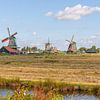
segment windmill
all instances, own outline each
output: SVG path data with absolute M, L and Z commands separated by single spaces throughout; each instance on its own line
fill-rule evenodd
M 77 42 L 73 41 L 74 37 L 74 35 L 73 35 L 71 40 L 69 41 L 70 40 L 65 40 L 70 43 L 69 44 L 68 48 L 67 53 L 76 53 L 77 51 L 76 43 Z
M 52 48 L 49 38 L 48 39 L 48 43 L 45 43 L 45 49 L 46 53 L 48 50 L 50 52 Z
M 17 50 L 16 40 L 15 36 L 17 33 L 16 31 L 15 33 L 11 35 L 10 32 L 9 28 L 7 28 L 9 37 L 6 38 L 1 41 L 4 42 L 9 41 L 8 46 L 9 47 L 13 49 L 16 49 Z

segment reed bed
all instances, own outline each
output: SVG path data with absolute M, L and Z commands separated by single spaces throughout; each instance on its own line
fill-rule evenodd
M 70 83 L 57 81 L 49 80 L 49 79 L 42 81 L 28 81 L 17 79 L 19 78 L 13 79 L 8 79 L 0 78 L 0 87 L 4 87 L 8 88 L 8 87 L 13 89 L 15 90 L 19 89 L 18 90 L 22 89 L 26 89 L 35 91 L 37 90 L 42 91 L 40 90 L 44 91 L 44 93 L 52 91 L 56 93 L 64 94 L 65 92 L 65 94 L 68 93 L 73 93 L 74 91 L 77 92 L 81 93 L 81 92 L 83 93 L 96 95 L 100 95 L 100 85 L 95 84 L 91 84 L 77 83 Z

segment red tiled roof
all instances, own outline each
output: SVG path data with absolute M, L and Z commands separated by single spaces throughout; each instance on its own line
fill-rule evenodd
M 10 46 L 5 46 L 4 48 L 8 51 L 12 53 L 18 53 L 18 51 L 9 47 Z

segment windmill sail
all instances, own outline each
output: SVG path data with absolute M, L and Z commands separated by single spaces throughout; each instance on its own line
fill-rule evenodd
M 67 40 L 66 41 L 70 43 L 72 42 L 68 40 Z
M 1 41 L 3 42 L 5 42 L 10 39 L 8 38 L 6 38 Z
M 10 31 L 8 26 L 7 31 L 8 29 L 9 38 L 10 36 Z
M 74 36 L 73 34 L 71 41 L 72 42 L 73 42 Z
M 16 31 L 15 33 L 10 36 L 12 37 L 18 33 Z

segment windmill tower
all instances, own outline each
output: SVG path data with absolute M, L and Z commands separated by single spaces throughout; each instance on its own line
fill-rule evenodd
M 71 40 L 69 41 L 70 40 L 65 40 L 70 43 L 69 44 L 68 48 L 67 53 L 76 53 L 77 52 L 77 48 L 76 43 L 77 42 L 73 41 L 74 37 L 74 35 L 73 35 Z
M 13 49 L 16 49 L 17 50 L 16 40 L 15 36 L 17 33 L 16 31 L 15 33 L 11 35 L 10 32 L 9 28 L 7 28 L 9 37 L 6 38 L 1 41 L 4 42 L 9 41 L 8 46 L 9 47 Z
M 51 52 L 52 48 L 52 46 L 48 37 L 48 41 L 49 42 L 45 43 L 45 52 Z

